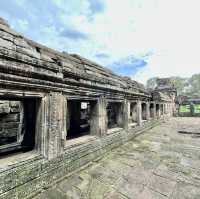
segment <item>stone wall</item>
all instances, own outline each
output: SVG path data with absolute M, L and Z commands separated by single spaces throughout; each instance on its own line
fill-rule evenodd
M 17 142 L 20 134 L 22 133 L 22 127 L 23 113 L 22 109 L 21 102 L 17 101 L 10 101 L 0 100 L 0 146 L 8 144 Z
M 129 131 L 128 133 L 125 131 L 119 131 L 102 138 L 97 138 L 91 141 L 73 147 L 65 148 L 64 154 L 58 157 L 48 161 L 40 156 L 39 155 L 32 159 L 15 165 L 5 172 L 0 170 L 0 199 L 6 199 L 10 198 L 15 199 L 22 199 L 35 194 L 50 186 L 55 183 L 69 173 L 78 169 L 83 166 L 108 152 L 112 149 L 121 145 L 139 134 L 152 127 L 159 124 L 159 120 L 146 124 L 142 127 L 138 127 Z
M 0 99 L 1 101 L 0 106 L 1 136 L 9 136 L 4 141 L 10 136 L 14 136 L 16 130 L 15 126 L 19 125 L 19 133 L 17 137 L 18 142 L 22 148 L 13 148 L 15 151 L 6 156 L 0 152 L 0 198 L 4 198 L 21 199 L 29 196 L 51 185 L 61 178 L 114 148 L 134 137 L 140 132 L 159 124 L 159 122 L 168 114 L 149 119 L 149 103 L 153 101 L 152 95 L 140 84 L 128 78 L 122 77 L 114 73 L 108 69 L 82 57 L 77 55 L 59 52 L 36 43 L 26 38 L 12 30 L 6 22 L 0 18 Z M 72 140 L 67 140 L 67 132 L 70 115 L 70 101 L 74 100 L 83 101 L 91 101 L 95 102 L 91 115 L 90 127 L 90 135 Z M 116 128 L 108 129 L 108 121 L 106 107 L 109 102 L 116 102 L 117 121 L 120 125 Z M 137 124 L 134 128 L 129 128 L 130 106 L 130 102 L 136 102 L 135 117 Z M 159 106 L 171 103 L 171 99 L 165 98 L 163 94 L 161 98 L 156 99 Z M 142 121 L 142 103 L 146 105 L 145 117 L 146 121 Z M 16 101 L 8 102 L 10 98 L 24 103 L 22 105 L 17 105 Z M 24 154 L 23 145 L 29 151 Z

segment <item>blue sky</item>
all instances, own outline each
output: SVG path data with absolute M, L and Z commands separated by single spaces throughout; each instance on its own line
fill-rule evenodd
M 111 69 L 115 72 L 122 75 L 129 76 L 143 83 L 149 78 L 155 76 L 168 76 L 175 75 L 188 76 L 199 71 L 198 68 L 200 64 L 198 53 L 200 50 L 198 19 L 200 18 L 198 0 L 187 0 L 183 1 L 179 0 L 125 0 L 121 1 L 111 0 L 14 0 L 1 0 L 0 5 L 0 16 L 8 20 L 11 27 L 29 38 L 52 48 L 62 51 L 79 54 Z

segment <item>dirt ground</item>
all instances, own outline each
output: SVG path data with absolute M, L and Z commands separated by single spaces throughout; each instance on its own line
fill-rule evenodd
M 90 166 L 62 181 L 54 187 L 38 195 L 35 199 L 78 199 L 80 198 L 99 199 L 103 198 L 108 199 L 162 199 L 166 198 L 181 199 L 200 199 L 200 138 L 185 134 L 179 134 L 178 129 L 186 128 L 198 130 L 200 125 L 200 118 L 174 118 L 159 126 L 154 128 L 139 136 L 135 139 L 118 148 L 115 149 L 98 161 L 93 162 Z

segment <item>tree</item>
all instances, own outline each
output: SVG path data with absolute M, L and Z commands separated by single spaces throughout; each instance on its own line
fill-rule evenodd
M 188 92 L 188 95 L 193 96 L 200 96 L 200 74 L 194 74 L 190 79 L 189 77 L 188 83 L 189 81 L 190 88 Z
M 184 94 L 185 90 L 185 86 L 186 88 L 188 84 L 188 78 L 183 78 L 176 76 L 175 77 L 171 77 L 171 80 L 177 90 L 177 94 L 180 95 L 180 94 Z
M 177 76 L 170 77 L 171 80 L 173 84 L 177 90 L 177 94 L 180 95 L 184 95 L 190 97 L 200 96 L 200 74 L 194 74 L 192 77 L 188 78 L 184 78 Z M 153 90 L 157 86 L 157 82 L 156 81 L 158 77 L 153 77 L 148 80 L 146 86 L 148 90 Z
M 157 85 L 157 81 L 158 77 L 153 77 L 154 78 L 150 78 L 148 81 L 147 79 L 146 88 L 149 90 L 151 90 L 155 89 Z

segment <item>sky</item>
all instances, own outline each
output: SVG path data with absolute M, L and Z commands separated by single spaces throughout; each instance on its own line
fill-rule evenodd
M 52 48 L 70 53 L 75 53 L 94 61 L 113 70 L 117 74 L 130 77 L 135 80 L 144 83 L 150 78 L 160 76 L 158 77 L 178 76 L 187 77 L 200 72 L 200 27 L 199 23 L 200 15 L 200 0 L 97 0 L 0 0 L 0 16 L 7 20 L 11 26 L 18 32 L 29 38 Z

